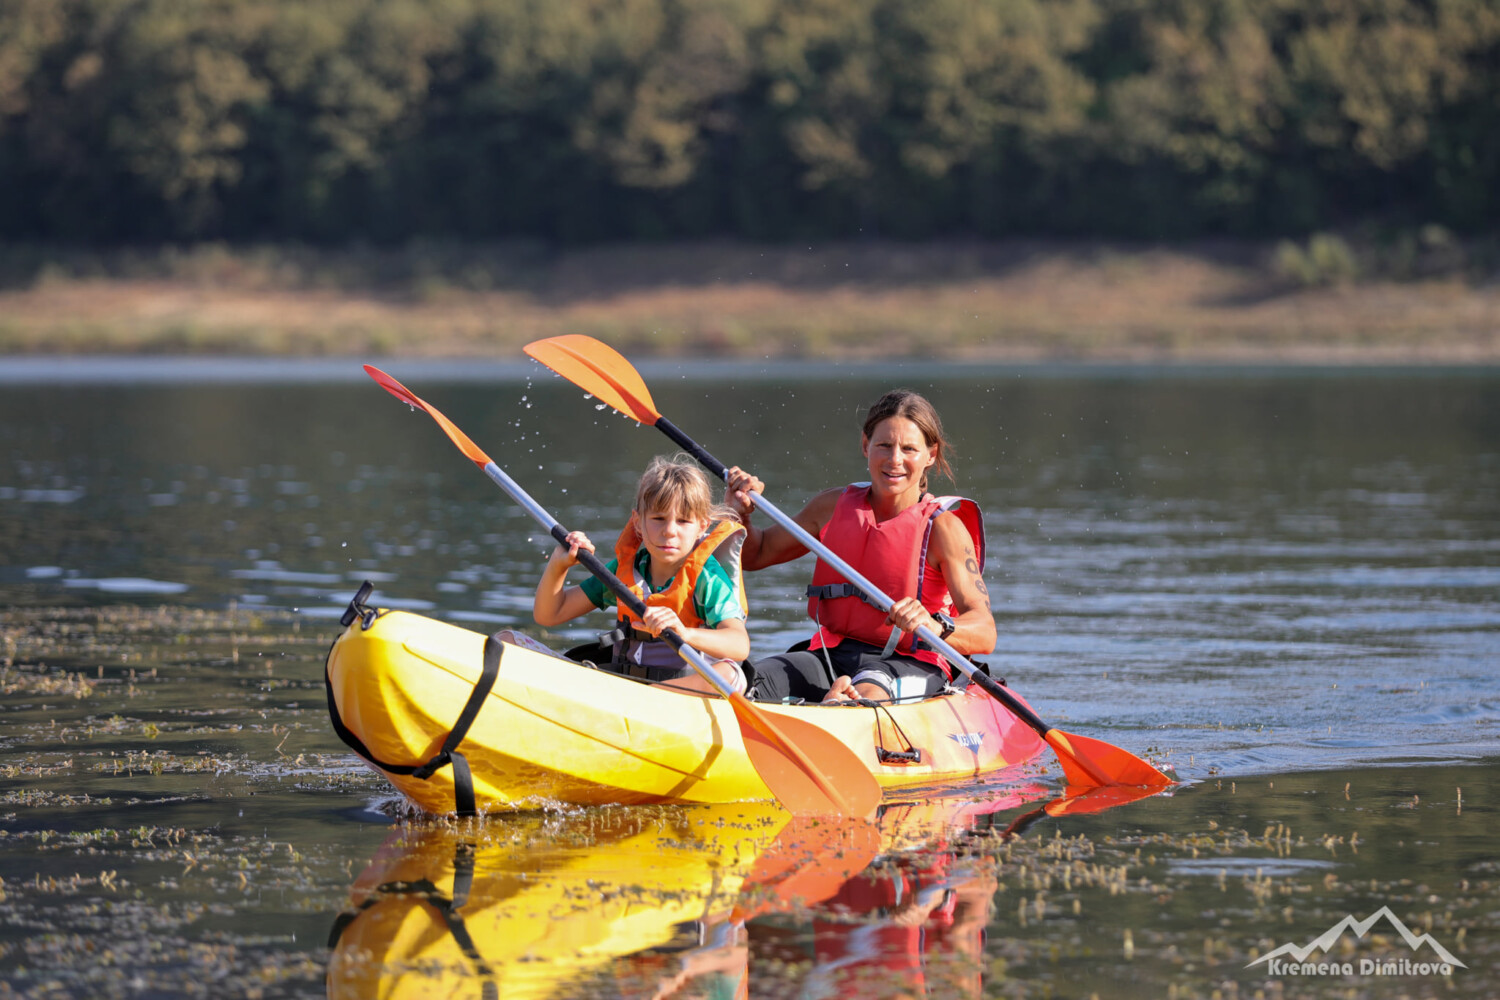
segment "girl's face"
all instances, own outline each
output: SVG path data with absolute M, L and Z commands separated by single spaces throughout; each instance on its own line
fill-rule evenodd
M 862 438 L 862 451 L 867 459 L 872 488 L 881 494 L 898 495 L 919 491 L 925 472 L 937 462 L 938 445 L 929 445 L 917 424 L 905 417 L 893 416 L 878 423 L 870 436 Z
M 685 560 L 697 541 L 708 529 L 708 519 L 693 518 L 681 510 L 669 510 L 660 508 L 646 514 L 636 514 L 642 539 L 653 561 L 653 567 L 676 567 Z

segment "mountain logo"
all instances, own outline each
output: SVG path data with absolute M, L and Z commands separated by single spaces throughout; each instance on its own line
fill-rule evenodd
M 977 751 L 981 746 L 985 735 L 982 731 L 975 732 L 951 733 L 947 735 L 961 745 L 973 751 Z
M 1317 974 L 1350 975 L 1356 972 L 1363 975 L 1450 974 L 1453 967 L 1468 968 L 1429 934 L 1415 934 L 1387 907 L 1383 906 L 1364 920 L 1358 920 L 1352 915 L 1347 916 L 1304 946 L 1287 943 L 1248 963 L 1246 969 L 1263 964 L 1272 975 L 1296 975 Z M 1363 938 L 1380 919 L 1386 920 L 1400 935 L 1414 952 L 1426 947 L 1431 949 L 1439 962 L 1414 962 L 1410 959 L 1379 961 L 1364 958 L 1357 964 L 1350 962 L 1308 962 L 1308 957 L 1315 951 L 1328 952 L 1347 930 L 1352 930 L 1357 938 Z

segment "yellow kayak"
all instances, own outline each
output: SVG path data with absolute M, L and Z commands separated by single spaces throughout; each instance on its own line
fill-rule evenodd
M 360 607 L 329 651 L 325 676 L 332 722 L 339 736 L 420 809 L 433 814 L 525 809 L 554 804 L 725 803 L 772 798 L 747 755 L 735 714 L 727 701 L 681 692 L 494 639 L 441 621 L 401 611 L 381 612 Z M 851 748 L 885 788 L 929 784 L 994 772 L 1033 759 L 1045 746 L 1039 736 L 988 695 L 973 686 L 918 703 L 870 707 L 762 704 L 767 714 L 793 716 L 820 727 Z

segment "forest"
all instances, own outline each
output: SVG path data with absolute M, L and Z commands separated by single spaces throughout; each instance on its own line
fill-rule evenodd
M 1063 237 L 1152 240 L 1297 237 L 1335 226 L 1444 227 L 1461 235 L 1492 231 L 1500 217 L 1500 3 L 1486 0 L 806 0 L 0 0 L 0 236 L 12 242 L 102 246 L 217 240 L 391 245 L 416 240 L 539 239 L 565 245 L 719 237 L 754 240 Z

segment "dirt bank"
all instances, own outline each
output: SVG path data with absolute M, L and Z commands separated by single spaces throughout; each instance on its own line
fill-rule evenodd
M 1500 283 L 1461 269 L 1398 280 L 1385 277 L 1302 286 L 1278 271 L 1270 245 L 1221 244 L 1163 248 L 1014 242 L 916 245 L 867 243 L 775 248 L 721 242 L 558 251 L 530 245 L 410 248 L 398 251 L 204 247 L 130 254 L 54 253 L 38 266 L 13 267 L 0 286 L 0 353 L 167 353 L 320 355 L 509 356 L 530 339 L 564 333 L 588 333 L 638 354 L 853 357 L 898 356 L 1032 360 L 1459 363 L 1500 361 Z

